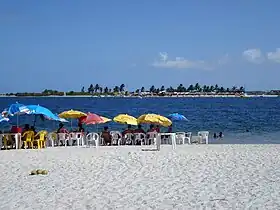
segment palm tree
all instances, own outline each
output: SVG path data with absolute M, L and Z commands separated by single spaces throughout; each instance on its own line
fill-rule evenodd
M 102 93 L 103 89 L 102 87 L 99 87 L 100 93 Z
M 217 83 L 214 88 L 215 91 L 218 91 L 219 87 Z
M 91 84 L 88 89 L 88 93 L 91 93 L 93 96 L 94 89 L 93 84 Z
M 142 92 L 145 92 L 145 88 L 143 87 L 142 86 L 140 91 Z
M 237 87 L 235 86 L 233 86 L 231 90 L 233 91 L 231 92 L 236 92 Z
M 240 92 L 244 93 L 245 91 L 245 89 L 242 85 L 239 89 Z
M 192 92 L 194 90 L 194 86 L 191 84 L 187 89 L 187 91 Z
M 194 88 L 197 92 L 198 91 L 200 90 L 200 86 L 199 83 L 196 83 Z
M 104 93 L 106 93 L 107 95 L 108 91 L 108 87 L 105 87 L 104 89 Z
M 138 96 L 140 91 L 139 88 L 138 90 L 137 88 L 135 92 Z
M 153 84 L 150 88 L 150 93 L 151 93 L 155 92 L 155 86 Z
M 183 85 L 184 84 L 181 84 L 177 87 L 176 91 L 179 92 L 184 92 L 185 88 Z
M 165 91 L 165 88 L 163 84 L 160 89 L 161 92 Z
M 224 87 L 220 87 L 220 90 L 218 91 L 223 92 L 225 91 Z
M 210 92 L 213 92 L 215 88 L 214 87 L 212 84 L 210 87 Z
M 98 91 L 100 87 L 99 88 L 99 84 L 96 84 L 94 88 L 95 92 L 97 92 Z
M 172 86 L 171 86 L 165 90 L 167 91 L 165 92 L 174 92 L 174 90 Z
M 125 85 L 123 84 L 121 84 L 119 88 L 119 91 L 121 92 L 125 91 L 124 90 Z
M 205 85 L 204 84 L 202 90 L 203 88 L 203 92 L 207 92 L 207 86 Z
M 115 93 L 119 93 L 119 86 L 115 86 L 113 90 Z
M 82 93 L 86 92 L 85 91 L 84 85 L 81 90 Z

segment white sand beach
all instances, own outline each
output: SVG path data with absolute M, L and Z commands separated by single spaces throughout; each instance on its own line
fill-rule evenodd
M 0 209 L 92 209 L 258 209 L 280 209 L 280 145 L 187 145 L 177 146 L 177 150 L 172 150 L 171 146 L 163 146 L 160 152 L 142 152 L 140 147 L 131 146 L 90 148 L 51 148 L 39 150 L 0 151 L 1 186 Z M 37 168 L 48 169 L 49 175 L 29 175 L 30 171 Z

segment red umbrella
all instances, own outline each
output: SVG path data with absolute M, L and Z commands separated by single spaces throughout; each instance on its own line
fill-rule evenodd
M 99 124 L 104 122 L 104 121 L 99 115 L 91 113 L 88 113 L 87 116 L 82 116 L 84 117 L 79 118 L 79 122 L 87 125 L 92 124 Z

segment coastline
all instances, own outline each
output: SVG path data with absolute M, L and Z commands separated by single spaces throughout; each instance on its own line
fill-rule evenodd
M 47 98 L 94 98 L 140 98 L 138 99 L 145 98 L 263 98 L 261 97 L 268 98 L 272 98 L 279 97 L 279 95 L 248 95 L 244 96 L 236 95 L 201 95 L 197 94 L 199 95 L 173 95 L 159 96 L 155 95 L 143 96 L 129 96 L 115 95 L 117 96 L 109 95 L 102 95 L 98 96 L 94 95 L 95 96 L 89 95 L 66 95 L 60 96 L 56 95 L 42 96 L 12 96 L 0 95 L 0 98 Z

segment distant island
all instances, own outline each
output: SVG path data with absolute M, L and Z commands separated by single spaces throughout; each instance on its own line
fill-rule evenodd
M 91 84 L 88 88 L 82 87 L 80 91 L 70 91 L 66 92 L 55 90 L 46 89 L 42 92 L 38 93 L 21 92 L 15 93 L 4 93 L 0 94 L 0 96 L 5 97 L 42 97 L 59 96 L 63 97 L 67 96 L 72 97 L 133 97 L 224 97 L 232 97 L 267 96 L 280 96 L 280 90 L 262 91 L 248 91 L 246 92 L 244 87 L 238 87 L 234 86 L 230 88 L 226 88 L 221 86 L 215 85 L 201 85 L 198 83 L 189 85 L 186 89 L 182 83 L 177 87 L 173 87 L 171 86 L 167 88 L 163 85 L 159 88 L 152 85 L 149 89 L 145 89 L 145 87 L 142 87 L 133 91 L 126 90 L 125 85 L 115 86 L 114 88 L 104 87 L 98 84 L 95 85 Z

